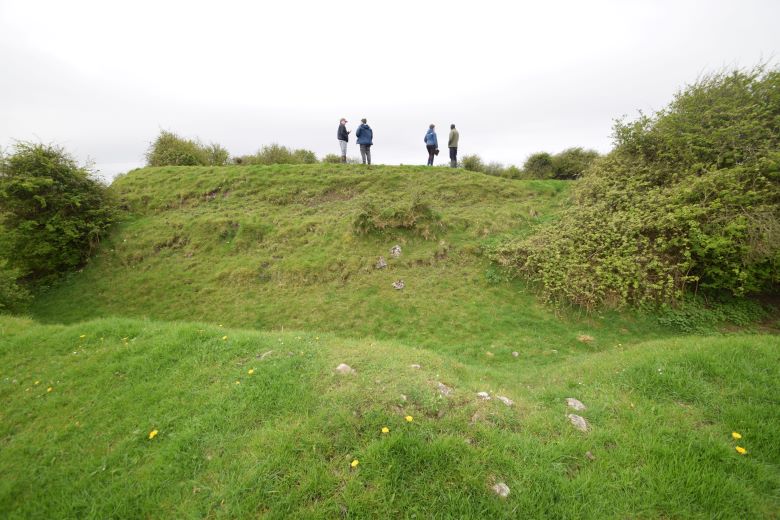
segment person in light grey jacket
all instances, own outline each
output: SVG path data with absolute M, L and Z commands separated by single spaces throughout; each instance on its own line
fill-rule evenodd
M 455 126 L 455 124 L 451 124 L 451 130 L 449 134 L 448 144 L 451 166 L 453 168 L 457 167 L 457 154 L 459 139 L 459 133 Z

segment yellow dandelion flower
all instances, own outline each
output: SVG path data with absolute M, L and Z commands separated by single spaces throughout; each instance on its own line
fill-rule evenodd
M 742 436 L 740 433 L 736 432 L 732 432 L 731 436 L 732 436 L 733 439 L 738 440 L 742 438 Z
M 38 380 L 37 380 L 33 383 L 36 385 L 37 385 L 41 382 Z
M 744 455 L 748 452 L 747 451 L 745 448 L 738 446 L 736 446 L 736 450 L 739 454 Z
M 318 335 L 315 339 L 318 340 L 320 339 Z
M 249 375 L 252 375 L 254 373 L 254 369 L 249 369 L 248 372 Z
M 154 429 L 156 430 L 152 430 L 149 434 L 148 437 L 150 440 L 156 437 L 158 433 L 158 430 Z
M 413 420 L 414 420 L 412 416 L 408 415 L 404 417 L 407 422 L 413 422 Z
M 53 391 L 53 387 L 48 387 L 47 389 L 47 393 L 51 392 Z
M 236 385 L 240 385 L 240 381 L 237 380 L 235 383 Z
M 223 336 L 222 339 L 224 341 L 226 341 L 228 338 L 228 336 Z
M 352 469 L 353 468 L 357 467 L 359 465 L 359 461 L 360 460 L 356 459 L 352 461 L 350 465 L 351 465 Z
M 385 434 L 389 433 L 389 431 L 390 431 L 388 427 L 383 427 L 381 430 L 382 433 Z
M 87 335 L 83 334 L 78 337 L 81 339 L 82 339 L 86 337 L 86 336 Z

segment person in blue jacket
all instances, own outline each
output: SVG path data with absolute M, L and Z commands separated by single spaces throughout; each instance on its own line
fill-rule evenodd
M 370 148 L 373 144 L 373 131 L 367 123 L 367 118 L 360 119 L 362 123 L 358 128 L 356 132 L 357 142 L 360 148 L 362 163 L 370 165 L 371 163 L 371 157 Z
M 438 150 L 438 145 L 437 136 L 435 132 L 435 125 L 431 124 L 426 134 L 425 135 L 424 140 L 428 154 L 428 158 L 427 165 L 432 166 L 434 161 L 434 156 Z

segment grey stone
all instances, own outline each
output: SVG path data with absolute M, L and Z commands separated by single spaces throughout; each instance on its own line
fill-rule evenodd
M 341 374 L 350 374 L 355 373 L 355 370 L 348 365 L 343 363 L 341 363 L 336 367 L 336 371 Z
M 497 399 L 503 403 L 508 406 L 512 406 L 514 403 L 514 401 L 513 401 L 507 397 L 503 396 L 496 396 Z
M 444 384 L 440 382 L 439 381 L 438 386 L 439 392 L 445 397 L 450 395 L 453 391 L 453 389 Z
M 510 493 L 510 489 L 504 482 L 500 482 L 495 484 L 492 488 L 495 493 L 502 498 L 507 498 Z
M 380 256 L 375 266 L 377 270 L 378 269 L 382 269 L 386 268 L 388 264 L 386 262 L 384 258 Z
M 515 351 L 513 351 L 512 354 L 513 357 L 519 357 L 519 352 Z
M 586 432 L 589 430 L 589 426 L 585 418 L 578 415 L 572 414 L 568 414 L 567 416 L 573 426 L 581 431 Z
M 485 391 L 481 392 L 478 392 L 477 395 L 480 399 L 486 400 L 490 400 L 491 398 L 488 392 L 483 392 Z
M 574 409 L 574 410 L 581 411 L 586 409 L 586 406 L 580 401 L 575 398 L 566 398 L 566 402 L 568 406 Z
M 401 252 L 402 252 L 400 245 L 397 244 L 390 249 L 390 253 L 392 257 L 397 258 L 401 256 Z
M 405 282 L 401 279 L 400 279 L 396 281 L 391 285 L 397 290 L 401 290 L 404 289 L 405 285 Z
M 412 364 L 411 363 L 410 368 L 416 369 L 420 369 L 422 367 L 418 364 Z

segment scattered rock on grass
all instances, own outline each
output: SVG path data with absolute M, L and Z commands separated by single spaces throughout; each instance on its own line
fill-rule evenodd
M 566 402 L 568 406 L 578 411 L 581 411 L 586 409 L 586 407 L 582 402 L 575 398 L 566 398 Z
M 383 269 L 387 267 L 387 264 L 384 258 L 385 257 L 380 256 L 375 266 L 377 270 L 378 269 Z
M 418 364 L 412 364 L 411 363 L 410 368 L 415 369 L 419 369 L 422 367 Z
M 519 357 L 519 352 L 515 351 L 513 351 L 512 354 L 513 357 Z
M 440 382 L 439 381 L 438 386 L 438 387 L 440 394 L 446 397 L 450 395 L 453 391 L 453 389 L 444 384 Z
M 491 398 L 488 392 L 486 392 L 482 391 L 484 392 L 478 392 L 476 396 L 483 400 L 490 400 Z
M 405 285 L 405 282 L 401 279 L 400 279 L 396 281 L 391 285 L 397 290 L 401 290 L 404 289 Z
M 504 482 L 499 482 L 492 487 L 493 491 L 501 498 L 506 498 L 510 493 L 510 489 Z
M 573 426 L 581 431 L 586 432 L 588 431 L 589 427 L 588 423 L 587 423 L 586 419 L 578 415 L 572 414 L 568 414 L 567 416 Z
M 512 400 L 507 397 L 503 396 L 496 396 L 498 400 L 508 406 L 512 406 L 514 403 Z
M 355 373 L 355 370 L 348 365 L 343 363 L 341 363 L 336 367 L 336 371 L 341 374 L 350 374 Z
M 397 244 L 390 249 L 390 253 L 392 257 L 397 258 L 401 256 L 401 249 L 400 245 Z
M 587 451 L 585 454 L 585 457 L 593 462 L 596 458 L 591 451 Z
M 584 343 L 588 343 L 594 341 L 594 339 L 592 336 L 584 334 L 580 334 L 577 338 L 577 340 Z

